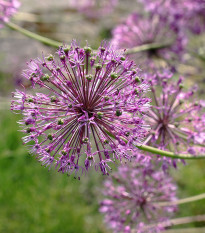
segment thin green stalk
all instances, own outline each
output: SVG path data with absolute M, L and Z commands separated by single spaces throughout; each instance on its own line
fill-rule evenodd
M 205 222 L 205 215 L 196 215 L 198 216 L 193 216 L 178 218 L 165 221 L 161 222 L 160 223 L 160 227 L 164 227 L 163 228 L 177 225 L 181 225 L 190 223 L 195 222 Z M 152 225 L 148 225 L 143 228 L 143 229 L 145 232 L 152 228 L 157 226 L 159 224 L 150 224 Z M 132 230 L 132 233 L 137 233 L 136 230 Z
M 205 193 L 197 195 L 191 197 L 185 198 L 171 202 L 162 202 L 156 203 L 156 205 L 162 207 L 164 206 L 177 205 L 188 203 L 200 200 L 205 199 Z
M 29 31 L 11 22 L 7 22 L 6 25 L 13 30 L 17 31 L 26 36 L 39 41 L 47 45 L 54 47 L 58 47 L 62 45 L 62 42 L 60 42 L 44 37 L 37 34 Z M 169 47 L 172 43 L 170 42 L 169 42 L 162 44 L 154 43 L 150 44 L 146 44 L 129 49 L 126 50 L 125 53 L 127 55 L 144 51 L 152 50 Z
M 198 215 L 196 216 L 191 216 L 179 218 L 173 219 L 160 223 L 160 226 L 166 227 L 170 226 L 177 225 L 187 224 L 193 222 L 205 222 L 205 215 Z
M 60 42 L 44 37 L 37 34 L 29 31 L 11 22 L 7 22 L 6 25 L 11 29 L 17 31 L 26 36 L 41 42 L 42 43 L 53 47 L 57 47 L 62 46 L 62 42 Z
M 205 62 L 205 55 L 200 54 L 195 52 L 191 52 L 191 54 L 199 59 L 204 62 Z
M 172 44 L 172 42 L 167 42 L 162 44 L 156 43 L 146 44 L 139 46 L 128 49 L 126 49 L 125 54 L 127 55 L 136 53 L 145 51 L 152 50 L 160 49 L 170 47 Z
M 141 146 L 136 145 L 132 145 L 134 146 L 141 150 L 148 152 L 166 157 L 169 157 L 173 159 L 192 159 L 190 160 L 195 159 L 205 159 L 205 155 L 200 155 L 194 156 L 190 154 L 177 154 L 173 152 L 161 150 L 154 147 L 149 146 L 145 145 L 139 145 Z M 104 129 L 109 136 L 115 139 L 114 135 L 110 133 L 110 132 L 105 129 Z M 126 144 L 127 142 L 127 140 L 122 137 L 121 138 Z
M 149 152 L 154 154 L 161 155 L 167 157 L 169 157 L 173 159 L 205 159 L 205 155 L 200 155 L 194 156 L 190 154 L 177 154 L 173 152 L 161 150 L 154 147 L 149 146 L 145 145 L 138 146 L 136 145 L 134 146 L 141 150 Z
M 204 233 L 205 231 L 205 227 L 198 227 L 194 228 L 185 228 L 166 230 L 162 232 L 164 233 Z

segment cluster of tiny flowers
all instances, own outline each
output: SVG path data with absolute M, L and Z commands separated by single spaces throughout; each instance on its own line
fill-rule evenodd
M 186 27 L 187 29 L 191 29 L 192 33 L 198 34 L 205 31 L 205 1 L 203 0 L 179 0 L 181 1 L 175 0 L 139 0 L 137 1 L 142 2 L 146 10 L 151 13 L 159 15 L 162 20 L 168 20 L 172 26 L 176 29 L 180 29 L 180 27 Z
M 163 44 L 167 43 L 167 48 L 162 48 L 149 50 L 145 52 L 135 54 L 135 57 L 140 58 L 139 61 L 142 61 L 143 56 L 148 58 L 148 59 L 157 57 L 162 58 L 169 59 L 173 59 L 182 55 L 184 51 L 184 47 L 187 41 L 183 33 L 174 31 L 170 26 L 165 20 L 161 20 L 158 15 L 141 15 L 137 13 L 134 13 L 129 16 L 125 22 L 115 28 L 112 33 L 113 35 L 112 43 L 114 47 L 119 48 L 132 48 L 136 46 L 140 46 L 146 44 Z M 164 39 L 167 38 L 167 41 Z
M 135 64 L 127 59 L 121 53 L 114 51 L 107 43 L 102 43 L 98 50 L 94 51 L 89 47 L 80 48 L 74 40 L 70 47 L 62 46 L 57 52 L 57 58 L 51 55 L 40 60 L 31 60 L 28 64 L 28 69 L 24 72 L 24 76 L 31 81 L 33 87 L 38 91 L 45 90 L 44 94 L 37 91 L 35 95 L 18 90 L 13 94 L 15 98 L 12 102 L 11 109 L 18 112 L 21 111 L 25 118 L 19 122 L 23 128 L 23 132 L 29 134 L 23 138 L 24 143 L 34 142 L 31 152 L 35 153 L 43 164 L 50 167 L 53 165 L 57 168 L 59 172 L 70 174 L 75 172 L 75 177 L 80 175 L 85 172 L 92 166 L 101 171 L 105 175 L 109 174 L 109 167 L 108 163 L 117 160 L 121 161 L 125 159 L 130 160 L 134 151 L 133 144 L 141 144 L 147 132 L 147 127 L 144 123 L 143 117 L 149 106 L 149 98 L 143 97 L 149 87 L 146 82 L 141 80 L 138 75 L 138 70 Z
M 171 178 L 157 169 L 157 167 L 148 160 L 144 160 L 142 155 L 138 155 L 137 162 L 118 167 L 117 172 L 113 173 L 112 176 L 107 179 L 104 184 L 103 193 L 106 199 L 101 202 L 100 212 L 105 214 L 105 221 L 112 230 L 117 233 L 119 232 L 128 233 L 134 231 L 140 233 L 152 233 L 161 231 L 163 228 L 160 224 L 160 222 L 167 221 L 172 214 L 177 210 L 176 205 L 164 206 L 163 207 L 158 204 L 161 202 L 169 202 L 176 201 L 176 187 L 172 182 Z
M 203 146 L 205 143 L 205 115 L 204 113 L 205 101 L 201 100 L 197 100 L 194 98 L 194 94 L 197 88 L 196 85 L 189 90 L 185 91 L 183 85 L 183 79 L 181 76 L 178 80 L 174 80 L 174 75 L 165 69 L 163 72 L 157 72 L 153 75 L 149 74 L 144 75 L 144 77 L 150 84 L 152 99 L 152 105 L 147 114 L 147 121 L 150 125 L 152 129 L 151 133 L 146 140 L 147 144 L 163 149 L 167 149 L 176 153 L 190 153 L 196 155 L 205 152 L 205 148 Z M 175 160 L 171 160 L 176 166 Z
M 19 7 L 20 6 L 20 2 L 17 0 L 0 0 L 0 28 L 2 25 L 2 23 L 7 22 L 8 22 L 10 18 L 16 11 Z
M 118 0 L 70 0 L 70 5 L 75 8 L 79 11 L 87 16 L 87 17 L 92 18 L 98 18 L 106 15 L 111 13 L 118 2 Z

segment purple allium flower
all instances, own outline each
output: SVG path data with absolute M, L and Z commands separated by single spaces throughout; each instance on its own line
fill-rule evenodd
M 169 60 L 172 59 L 178 59 L 182 55 L 184 51 L 184 47 L 186 44 L 186 39 L 182 33 L 174 31 L 167 22 L 160 19 L 158 15 L 142 15 L 134 13 L 129 16 L 125 22 L 117 26 L 113 31 L 113 36 L 112 43 L 114 47 L 119 48 L 131 48 L 136 46 L 140 46 L 146 44 L 153 44 L 151 43 L 160 44 L 166 44 L 164 43 L 170 44 L 166 48 L 154 49 L 139 53 L 135 54 L 135 57 L 139 58 L 140 57 L 139 62 L 141 58 L 146 57 L 150 60 L 150 58 L 164 58 Z
M 149 74 L 144 76 L 145 79 L 150 82 L 152 97 L 152 106 L 147 114 L 148 116 L 147 122 L 149 123 L 152 129 L 152 132 L 146 141 L 149 145 L 156 146 L 162 149 L 173 151 L 177 153 L 189 153 L 197 155 L 205 152 L 205 135 L 205 114 L 203 114 L 205 105 L 205 101 L 197 100 L 194 96 L 197 87 L 193 86 L 190 90 L 186 91 L 184 89 L 182 76 L 177 81 L 171 72 L 165 70 L 162 72 L 158 72 L 153 75 Z M 175 166 L 175 160 L 172 161 Z
M 118 2 L 118 0 L 70 0 L 70 5 L 75 8 L 77 9 L 88 17 L 91 18 L 98 18 L 111 13 Z
M 111 229 L 112 228 L 115 232 L 130 233 L 132 229 L 136 232 L 140 233 L 144 232 L 149 233 L 157 232 L 162 230 L 158 224 L 162 221 L 167 221 L 172 214 L 177 210 L 176 205 L 164 206 L 159 206 L 158 202 L 170 202 L 176 200 L 176 186 L 172 183 L 172 179 L 162 171 L 159 171 L 156 166 L 149 160 L 138 159 L 137 163 L 126 164 L 126 166 L 120 166 L 117 171 L 111 175 L 111 177 L 107 178 L 104 184 L 104 193 L 105 198 L 101 203 L 100 212 L 105 214 L 105 221 Z M 149 228 L 144 228 L 152 224 L 156 225 Z M 140 158 L 145 157 L 139 155 Z
M 109 169 L 108 162 L 120 161 L 124 158 L 130 160 L 132 153 L 135 149 L 131 144 L 136 143 L 140 143 L 145 136 L 147 130 L 143 120 L 143 116 L 145 112 L 149 107 L 149 99 L 143 97 L 148 88 L 146 81 L 141 81 L 137 74 L 138 70 L 135 64 L 127 59 L 120 53 L 115 51 L 104 42 L 96 52 L 87 46 L 81 49 L 74 40 L 70 48 L 66 47 L 60 47 L 57 53 L 57 58 L 51 55 L 42 60 L 31 60 L 28 65 L 28 69 L 24 72 L 24 76 L 32 82 L 32 86 L 37 89 L 36 94 L 28 94 L 23 91 L 18 91 L 13 95 L 18 99 L 13 101 L 11 109 L 20 111 L 24 114 L 24 118 L 20 123 L 24 129 L 23 132 L 29 134 L 22 139 L 26 143 L 33 141 L 32 152 L 37 154 L 40 159 L 45 166 L 49 166 L 55 165 L 59 172 L 66 173 L 82 173 L 94 165 L 96 170 L 100 170 L 104 174 L 109 174 Z M 121 138 L 127 139 L 127 145 Z M 37 91 L 45 90 L 44 94 Z M 115 140 L 108 134 L 114 135 Z
M 143 3 L 146 10 L 152 14 L 156 14 L 160 16 L 161 20 L 168 20 L 172 26 L 172 27 L 180 30 L 183 29 L 187 28 L 191 29 L 192 32 L 198 34 L 205 31 L 205 1 L 203 0 L 169 0 L 138 0 L 138 1 Z
M 8 22 L 10 18 L 16 11 L 19 7 L 20 6 L 20 2 L 17 0 L 0 0 L 0 27 L 2 26 L 2 22 L 5 23 L 3 22 Z

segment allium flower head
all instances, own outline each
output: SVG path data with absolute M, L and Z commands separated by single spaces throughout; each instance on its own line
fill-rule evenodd
M 145 80 L 150 81 L 153 103 L 152 101 L 152 106 L 147 114 L 148 116 L 148 121 L 152 129 L 152 133 L 147 139 L 148 144 L 160 147 L 162 149 L 167 149 L 179 153 L 183 153 L 200 154 L 205 152 L 205 148 L 203 147 L 205 144 L 205 114 L 203 113 L 205 105 L 205 101 L 197 100 L 194 96 L 197 87 L 193 86 L 190 90 L 186 91 L 183 85 L 183 79 L 181 76 L 178 80 L 174 80 L 174 75 L 170 72 L 165 70 L 154 75 L 145 75 Z
M 158 15 L 142 15 L 134 13 L 129 16 L 125 22 L 117 26 L 113 31 L 113 35 L 112 44 L 117 48 L 132 48 L 136 46 L 140 46 L 146 44 L 163 44 L 167 43 L 167 48 L 162 48 L 149 50 L 145 52 L 135 54 L 135 56 L 146 57 L 150 60 L 151 59 L 156 57 L 170 59 L 175 59 L 182 55 L 184 50 L 184 47 L 186 43 L 186 38 L 179 32 L 174 31 L 167 22 L 160 19 Z
M 98 18 L 108 14 L 112 12 L 115 6 L 117 5 L 118 1 L 119 0 L 70 0 L 70 5 L 75 8 L 76 8 L 81 12 L 90 18 Z
M 203 0 L 169 0 L 163 1 L 165 0 L 138 0 L 138 1 L 143 3 L 146 10 L 152 14 L 156 14 L 160 16 L 161 20 L 165 20 L 169 21 L 170 25 L 174 28 L 179 30 L 183 29 L 191 29 L 192 33 L 198 34 L 205 31 L 205 1 Z
M 149 161 L 140 160 L 135 164 L 133 163 L 129 165 L 118 167 L 117 172 L 113 173 L 112 176 L 107 179 L 104 184 L 104 194 L 105 198 L 101 203 L 100 212 L 105 214 L 105 221 L 111 229 L 112 228 L 115 232 L 129 233 L 133 230 L 139 233 L 149 233 L 158 232 L 160 225 L 156 224 L 168 220 L 170 215 L 176 210 L 176 205 L 166 206 L 159 206 L 158 202 L 168 202 L 176 200 L 176 187 L 172 182 L 171 178 L 162 171 L 160 171 Z M 150 228 L 146 227 L 154 223 L 156 225 Z
M 17 0 L 0 0 L 0 27 L 2 26 L 1 22 L 8 22 L 10 18 L 16 11 L 19 7 L 20 6 L 20 2 Z
M 149 98 L 142 97 L 148 88 L 146 81 L 141 81 L 137 75 L 138 71 L 134 63 L 125 58 L 122 54 L 115 51 L 106 44 L 102 44 L 96 52 L 87 46 L 81 49 L 74 40 L 70 48 L 66 47 L 60 47 L 57 53 L 57 58 L 51 55 L 42 60 L 31 60 L 28 65 L 28 69 L 24 72 L 24 76 L 32 82 L 32 86 L 37 89 L 35 94 L 28 94 L 22 91 L 18 91 L 13 95 L 18 99 L 12 102 L 12 110 L 20 110 L 24 115 L 24 119 L 19 123 L 24 127 L 23 132 L 29 134 L 22 139 L 26 143 L 34 140 L 32 152 L 37 153 L 40 160 L 46 166 L 50 166 L 55 165 L 61 173 L 82 173 L 94 165 L 96 170 L 100 170 L 104 174 L 108 174 L 109 170 L 108 162 L 112 162 L 116 160 L 129 159 L 132 157 L 132 143 L 140 143 L 145 136 L 146 130 L 142 117 L 149 106 Z M 121 138 L 128 140 L 127 145 Z M 111 133 L 115 138 L 114 140 L 110 135 Z M 46 91 L 43 93 L 38 91 Z

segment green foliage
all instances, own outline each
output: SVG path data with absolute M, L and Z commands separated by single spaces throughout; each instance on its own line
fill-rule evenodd
M 178 186 L 178 197 L 180 198 L 184 198 L 197 195 L 203 193 L 205 193 L 205 178 L 204 174 L 205 170 L 205 160 L 201 160 L 199 161 L 189 161 L 185 166 L 183 165 L 179 166 L 177 172 L 173 170 L 172 172 Z M 179 210 L 176 216 L 174 217 L 185 217 L 190 216 L 203 215 L 205 211 L 205 199 L 204 199 L 202 200 L 201 200 L 185 204 L 183 204 L 179 206 Z M 205 226 L 205 222 L 199 222 L 197 223 L 191 223 L 186 225 L 186 227 L 200 227 Z M 183 226 L 179 226 L 176 228 L 178 228 Z
M 101 217 L 98 213 L 97 200 L 89 201 L 89 192 L 85 192 L 87 189 L 83 185 L 83 180 L 79 181 L 65 175 L 59 174 L 54 169 L 49 172 L 47 168 L 43 168 L 32 156 L 27 153 L 27 149 L 20 140 L 21 136 L 18 126 L 16 122 L 19 117 L 7 112 L 0 111 L 1 122 L 0 147 L 0 204 L 1 208 L 0 215 L 0 232 L 14 233 L 26 233 L 30 232 L 47 233 L 100 233 L 104 232 Z M 96 183 L 90 183 L 89 187 L 91 190 Z
M 52 168 L 48 173 L 48 168 L 43 168 L 39 162 L 37 162 L 35 158 L 28 154 L 28 148 L 22 145 L 21 137 L 22 133 L 18 131 L 20 129 L 16 122 L 20 119 L 20 115 L 15 115 L 7 111 L 0 111 L 0 128 L 1 132 L 0 137 L 0 202 L 1 209 L 0 214 L 0 232 L 14 233 L 26 233 L 30 232 L 39 233 L 104 233 L 108 231 L 103 223 L 103 218 L 98 211 L 98 203 L 101 185 L 104 178 L 94 172 L 89 174 L 80 181 L 74 179 L 65 175 L 60 174 Z M 190 161 L 186 166 L 180 165 L 177 170 L 172 170 L 179 187 L 179 198 L 183 198 L 205 192 L 205 182 L 204 173 L 205 161 L 201 160 L 199 161 Z M 205 200 L 201 200 L 193 203 L 184 204 L 179 206 L 179 210 L 175 218 L 180 217 L 204 214 L 205 208 Z M 203 226 L 203 223 L 193 223 L 185 226 L 190 227 Z

